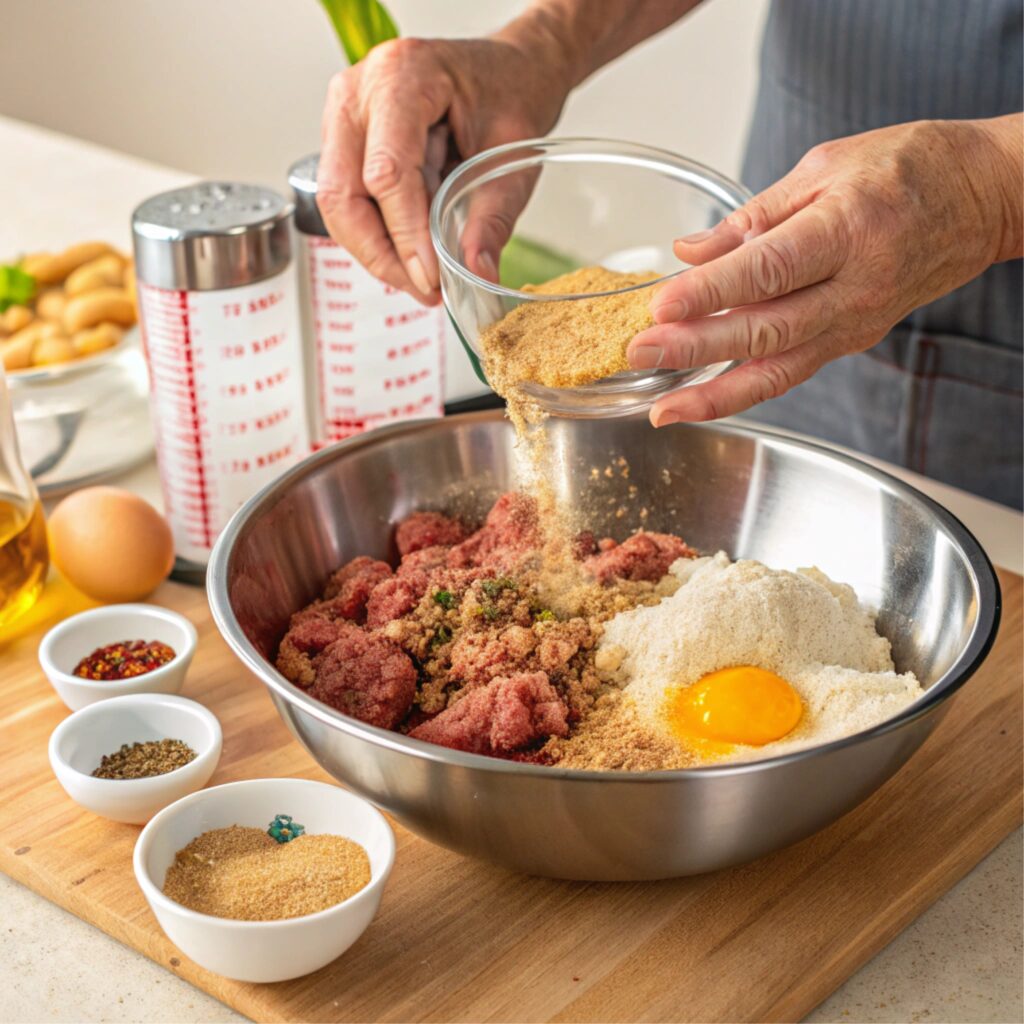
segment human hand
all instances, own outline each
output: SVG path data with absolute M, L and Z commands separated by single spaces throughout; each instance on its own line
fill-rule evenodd
M 675 242 L 676 256 L 695 267 L 662 285 L 651 302 L 656 325 L 635 336 L 627 354 L 633 368 L 690 368 L 727 360 L 747 361 L 709 383 L 684 388 L 658 402 L 650 412 L 653 425 L 709 420 L 737 413 L 788 391 L 833 359 L 870 348 L 911 311 L 966 283 L 994 262 L 1021 254 L 1020 115 L 986 121 L 915 122 L 828 142 L 811 150 L 792 172 L 711 229 Z
M 545 134 L 554 124 L 571 84 L 565 60 L 553 50 L 554 41 L 515 23 L 491 38 L 472 40 L 397 39 L 376 47 L 363 61 L 333 76 L 323 117 L 317 201 L 330 235 L 377 277 L 430 305 L 439 302 L 439 272 L 428 229 L 428 205 L 442 178 L 455 163 L 491 146 Z M 486 190 L 471 212 L 462 240 L 469 269 L 496 282 L 498 257 L 526 200 L 520 181 L 517 191 Z

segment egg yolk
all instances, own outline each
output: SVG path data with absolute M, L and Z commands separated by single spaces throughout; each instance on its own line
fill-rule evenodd
M 789 683 L 773 672 L 752 666 L 738 666 L 713 672 L 693 684 L 670 692 L 666 716 L 674 734 L 686 745 L 697 752 L 727 754 L 738 744 L 760 746 L 782 738 L 796 727 L 802 715 L 802 701 Z

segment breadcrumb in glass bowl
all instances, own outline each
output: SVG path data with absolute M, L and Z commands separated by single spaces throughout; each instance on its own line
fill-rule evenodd
M 480 379 L 488 383 L 487 354 L 481 340 L 494 325 L 525 305 L 548 306 L 540 315 L 555 323 L 563 319 L 553 305 L 614 303 L 638 292 L 647 303 L 659 285 L 688 268 L 673 254 L 672 243 L 677 238 L 707 228 L 743 205 L 751 196 L 743 186 L 702 165 L 667 151 L 621 141 L 589 139 L 539 139 L 492 148 L 461 164 L 442 184 L 431 207 L 431 236 L 439 257 L 444 304 Z M 681 387 L 709 381 L 735 365 L 731 361 L 683 370 L 621 370 L 585 383 L 554 387 L 540 374 L 520 384 L 523 394 L 549 414 L 578 418 L 603 418 L 630 415 L 649 409 L 659 398 Z M 609 287 L 606 279 L 595 289 L 554 295 L 542 287 L 547 281 L 583 268 L 599 268 L 632 276 L 620 287 Z M 515 234 L 504 247 L 496 271 L 485 254 L 514 222 Z

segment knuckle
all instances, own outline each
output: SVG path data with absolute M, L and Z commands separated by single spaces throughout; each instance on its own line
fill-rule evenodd
M 349 99 L 352 94 L 352 81 L 354 73 L 354 68 L 347 68 L 332 75 L 328 84 L 328 94 L 329 106 L 336 107 L 343 106 Z
M 357 255 L 365 268 L 376 278 L 392 283 L 393 271 L 390 248 L 377 244 L 363 250 Z
M 751 397 L 756 404 L 781 396 L 791 389 L 795 383 L 785 365 L 778 360 L 767 359 L 752 365 L 756 373 L 751 388 Z
M 746 331 L 745 346 L 747 357 L 751 359 L 762 358 L 786 350 L 789 346 L 791 331 L 788 322 L 782 317 L 772 313 L 766 313 L 756 317 L 748 317 L 745 322 Z
M 742 207 L 727 216 L 725 222 L 743 234 L 752 233 L 756 235 L 762 233 L 767 230 L 770 223 L 770 219 L 761 196 L 755 196 Z
M 402 66 L 419 57 L 427 45 L 424 40 L 410 37 L 399 37 L 376 45 L 367 56 L 367 60 L 370 66 L 376 70 L 393 68 L 397 66 Z
M 748 283 L 755 294 L 774 297 L 791 291 L 796 277 L 795 270 L 795 256 L 789 246 L 776 241 L 764 239 L 751 249 L 747 267 L 749 278 Z
M 800 169 L 813 175 L 818 174 L 829 168 L 833 162 L 837 145 L 835 141 L 826 141 L 811 148 L 799 162 Z
M 702 274 L 696 278 L 695 294 L 697 298 L 698 306 L 709 311 L 716 311 L 724 308 L 724 296 L 722 287 L 713 275 Z M 691 275 L 695 271 L 690 271 Z
M 345 200 L 344 194 L 339 189 L 324 187 L 318 184 L 316 196 L 316 204 L 322 216 L 328 219 L 335 213 Z
M 502 209 L 495 209 L 481 214 L 479 220 L 479 229 L 482 234 L 490 237 L 505 238 L 510 235 L 514 226 L 514 219 L 510 212 Z
M 393 154 L 387 150 L 378 148 L 368 153 L 363 166 L 363 183 L 371 195 L 379 198 L 389 194 L 399 187 L 402 179 L 402 174 L 400 164 Z
M 722 415 L 713 396 L 707 394 L 702 391 L 695 390 L 691 398 L 690 416 L 694 421 L 703 422 L 719 419 Z

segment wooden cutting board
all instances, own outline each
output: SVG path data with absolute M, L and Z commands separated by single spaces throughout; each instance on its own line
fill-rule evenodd
M 957 696 L 945 720 L 909 764 L 867 802 L 822 833 L 753 864 L 695 878 L 653 883 L 573 883 L 520 876 L 446 852 L 396 827 L 399 854 L 377 919 L 349 953 L 316 974 L 291 982 L 263 986 L 232 982 L 199 969 L 165 939 L 134 881 L 130 859 L 139 828 L 99 820 L 70 802 L 48 770 L 47 735 L 67 713 L 38 668 L 34 653 L 45 624 L 74 610 L 74 599 L 57 584 L 0 649 L 3 803 L 0 813 L 0 869 L 254 1019 L 271 1021 L 454 1020 L 533 1021 L 787 1021 L 800 1019 L 968 871 L 1022 821 L 1021 577 L 1001 572 L 1005 608 L 999 640 L 984 666 Z M 184 692 L 213 709 L 224 726 L 224 756 L 211 784 L 255 776 L 326 777 L 282 725 L 263 686 L 240 666 L 216 632 L 201 591 L 167 583 L 155 599 L 190 616 L 199 629 L 200 645 Z

